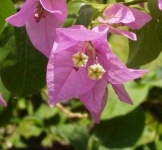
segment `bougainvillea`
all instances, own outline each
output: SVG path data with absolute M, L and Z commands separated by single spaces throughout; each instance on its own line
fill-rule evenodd
M 158 0 L 159 5 L 158 3 L 158 5 L 160 10 L 162 10 L 162 0 Z
M 57 103 L 65 100 L 69 100 L 75 97 L 79 98 L 90 111 L 96 123 L 100 121 L 100 116 L 105 106 L 108 97 L 107 88 L 107 84 L 111 84 L 119 98 L 122 101 L 132 104 L 132 100 L 127 93 L 123 85 L 127 81 L 133 80 L 142 76 L 146 71 L 129 69 L 114 55 L 107 42 L 107 32 L 124 35 L 133 40 L 137 40 L 134 33 L 116 28 L 119 26 L 126 26 L 133 29 L 138 29 L 142 27 L 151 20 L 151 16 L 148 14 L 136 9 L 120 4 L 112 4 L 105 9 L 103 13 L 103 18 L 99 16 L 97 20 L 105 25 L 95 27 L 91 30 L 88 30 L 82 26 L 74 26 L 67 29 L 62 28 L 58 29 L 56 28 L 62 27 L 67 15 L 67 6 L 64 0 L 59 1 L 55 0 L 50 1 L 40 0 L 27 0 L 21 9 L 18 13 L 6 19 L 11 24 L 15 26 L 20 27 L 25 25 L 30 39 L 36 48 L 48 57 L 49 57 L 49 61 L 47 69 L 47 82 L 49 90 L 49 102 L 51 106 Z
M 5 101 L 2 96 L 1 94 L 0 96 L 0 104 L 3 106 L 7 106 L 6 102 Z
M 16 14 L 6 19 L 9 23 L 17 27 L 21 27 L 25 25 L 30 39 L 35 47 L 44 54 L 48 57 L 50 53 L 55 37 L 56 37 L 55 32 L 56 28 L 61 27 L 62 27 L 65 20 L 68 12 L 66 2 L 65 0 L 53 0 L 49 1 L 43 0 L 27 0 L 24 4 L 21 10 Z
M 132 29 L 137 29 L 142 28 L 145 24 L 151 20 L 151 16 L 148 14 L 141 11 L 137 9 L 128 7 L 121 4 L 112 4 L 105 9 L 103 13 L 103 17 L 104 18 L 100 17 L 97 19 L 102 23 L 104 23 L 108 25 L 110 29 L 108 30 L 112 33 L 118 34 L 120 35 L 124 35 L 129 38 L 133 40 L 137 40 L 136 37 L 136 36 L 134 33 L 127 31 L 116 28 L 117 27 L 122 26 L 126 26 Z
M 89 110 L 91 113 L 96 123 L 98 123 L 102 112 L 107 100 L 107 95 L 108 95 L 106 86 L 109 82 L 114 89 L 120 100 L 131 104 L 132 102 L 125 89 L 123 85 L 126 81 L 129 81 L 141 77 L 146 71 L 142 70 L 138 70 L 128 69 L 112 52 L 107 42 L 107 36 L 108 26 L 98 26 L 91 30 L 88 30 L 82 26 L 75 26 L 68 29 L 57 29 L 57 43 L 55 43 L 49 59 L 47 70 L 47 82 L 49 90 L 50 105 L 54 105 L 59 102 L 66 101 L 75 97 L 78 97 Z M 79 36 L 83 34 L 85 36 Z
M 117 149 L 121 150 L 126 149 L 134 150 L 141 149 L 153 149 L 162 150 L 162 145 L 161 119 L 162 109 L 161 95 L 162 87 L 162 67 L 161 63 L 162 39 L 162 0 L 25 0 L 3 0 L 0 5 L 0 119 L 0 149 L 4 150 L 9 149 L 43 149 L 98 150 Z

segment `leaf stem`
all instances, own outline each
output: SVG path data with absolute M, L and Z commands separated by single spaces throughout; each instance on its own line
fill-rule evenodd
M 81 113 L 76 112 L 74 113 L 72 112 L 61 104 L 59 103 L 55 105 L 57 106 L 56 107 L 59 109 L 63 112 L 65 113 L 63 114 L 66 114 L 68 118 L 87 118 L 88 116 L 88 114 L 84 113 L 83 114 Z
M 131 5 L 138 4 L 146 2 L 148 2 L 148 0 L 133 0 L 135 1 L 125 2 L 121 3 L 127 6 Z

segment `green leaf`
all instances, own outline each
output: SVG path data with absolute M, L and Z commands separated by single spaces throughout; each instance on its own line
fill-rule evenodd
M 15 117 L 13 113 L 13 112 L 15 109 L 16 104 L 15 103 L 14 99 L 10 98 L 7 102 L 7 107 L 3 109 L 2 110 L 0 113 L 0 119 L 1 117 L 0 126 L 5 126 L 10 123 L 12 122 L 12 119 L 13 121 Z
M 16 96 L 24 96 L 30 94 L 32 94 L 40 90 L 46 83 L 45 79 L 46 73 L 47 58 L 36 49 L 34 47 L 31 43 L 24 28 L 17 28 L 7 27 L 3 32 L 1 36 L 0 37 L 0 52 L 1 50 L 0 57 L 2 62 L 0 68 L 2 81 L 6 88 L 12 93 Z
M 124 2 L 124 0 L 116 0 L 116 2 Z
M 162 138 L 161 135 L 158 141 L 156 141 L 156 150 L 161 150 L 162 148 Z
M 143 145 L 136 148 L 135 150 L 162 150 L 157 148 L 156 147 L 155 142 L 151 142 L 151 143 L 146 144 L 148 145 Z
M 2 32 L 0 36 L 0 71 L 4 68 L 11 66 L 12 66 L 17 63 L 17 59 L 16 50 L 15 52 L 16 46 L 14 32 L 14 28 L 10 26 L 6 26 Z
M 148 8 L 150 11 L 152 16 L 157 19 L 161 21 L 162 21 L 162 11 L 159 10 L 158 4 L 158 0 L 148 0 Z
M 138 107 L 138 108 L 133 111 L 130 113 L 124 116 L 114 118 L 110 120 L 101 121 L 99 125 L 96 126 L 94 130 L 94 134 L 100 141 L 101 144 L 109 148 L 119 148 L 130 147 L 134 145 L 140 137 L 143 131 L 145 122 L 145 118 L 144 113 L 142 109 Z
M 75 124 L 76 125 L 68 124 L 67 126 L 67 124 L 63 126 L 60 126 L 60 128 L 58 128 L 58 134 L 62 137 L 72 145 L 78 150 L 86 150 L 87 148 L 89 135 L 87 127 L 83 125 L 79 125 Z
M 41 103 L 41 105 L 37 111 L 35 111 L 35 116 L 36 116 L 42 119 L 43 120 L 48 119 L 52 117 L 56 117 L 55 116 L 58 112 L 56 111 L 59 111 L 55 108 L 56 109 L 51 108 L 46 104 L 42 103 L 44 104 Z M 44 113 L 45 112 L 47 113 Z
M 80 8 L 85 5 L 89 4 L 90 3 L 84 0 L 72 0 L 74 1 L 70 1 L 68 4 L 68 5 L 70 12 L 68 13 L 73 14 L 74 14 L 78 15 Z
M 77 19 L 76 24 L 85 25 L 83 26 L 88 27 L 91 22 L 93 17 L 93 13 L 94 11 L 92 6 L 88 5 L 85 5 L 81 7 L 79 11 L 79 17 Z
M 79 15 L 79 11 L 82 6 L 89 4 L 89 3 L 83 0 L 74 0 L 72 1 L 71 1 L 68 3 L 69 13 L 68 17 L 65 23 L 64 24 L 65 27 L 68 27 L 74 24 L 76 21 Z
M 157 38 L 160 42 L 162 45 L 162 21 L 158 21 L 156 25 L 155 33 L 156 33 Z
M 125 84 L 125 87 L 133 102 L 133 105 L 130 105 L 126 103 L 124 103 L 120 101 L 112 88 L 112 87 L 109 86 L 108 89 L 109 93 L 110 93 L 108 97 L 108 101 L 106 106 L 102 114 L 101 119 L 105 120 L 106 119 L 110 119 L 119 116 L 124 115 L 130 112 L 140 105 L 146 98 L 149 91 L 150 86 L 145 84 L 139 84 L 135 82 L 132 81 Z
M 12 0 L 0 0 L 0 34 L 1 32 L 4 27 L 6 22 L 5 19 L 16 12 L 13 4 L 11 1 Z
M 37 136 L 37 137 L 41 134 L 42 130 L 41 125 L 42 127 L 42 123 L 40 119 L 35 117 L 28 117 L 30 116 L 26 117 L 25 119 L 21 120 L 20 124 L 19 125 L 18 130 L 19 134 L 25 137 L 25 138 L 29 138 L 33 136 Z
M 66 27 L 68 27 L 74 24 L 78 24 L 83 25 L 87 27 L 91 22 L 92 18 L 96 17 L 96 14 L 98 14 L 98 10 L 97 8 L 93 8 L 90 3 L 84 0 L 73 0 L 68 3 L 69 13 L 68 17 L 64 25 Z
M 136 33 L 138 41 L 133 41 L 129 40 L 129 44 L 130 48 L 129 55 L 127 63 L 128 68 L 129 67 L 137 67 L 145 64 L 150 62 L 158 57 L 162 49 L 162 40 L 161 42 L 162 36 L 162 31 L 159 30 L 159 27 L 162 26 L 162 23 L 155 20 L 153 20 L 150 22 L 141 29 L 137 31 L 132 31 Z

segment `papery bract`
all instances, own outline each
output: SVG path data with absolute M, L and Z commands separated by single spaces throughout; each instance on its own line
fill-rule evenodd
M 107 24 L 109 27 L 110 28 L 109 31 L 116 34 L 120 34 L 125 36 L 133 40 L 136 40 L 136 36 L 134 33 L 123 30 L 117 28 L 115 27 L 122 26 L 126 26 L 132 29 L 138 29 L 142 27 L 148 22 L 151 20 L 151 16 L 150 15 L 139 10 L 134 8 L 131 8 L 121 4 L 112 4 L 104 10 L 103 14 L 103 18 L 101 17 L 98 18 L 99 22 Z
M 115 91 L 121 101 L 133 104 L 123 85 L 126 82 L 137 78 L 145 74 L 146 70 L 140 70 L 128 69 L 112 52 L 107 42 L 107 33 L 108 29 L 107 25 L 99 26 L 93 29 L 94 30 L 89 30 L 82 26 L 77 25 L 70 28 L 65 29 L 63 28 L 57 29 L 57 42 L 55 42 L 49 59 L 47 70 L 47 81 L 49 92 L 49 104 L 52 106 L 59 102 L 66 101 L 76 97 L 80 99 L 90 112 L 94 119 L 96 123 L 99 123 L 100 117 L 106 103 L 108 94 L 107 87 L 107 83 L 111 83 Z M 75 63 L 76 55 L 83 57 L 82 56 L 86 55 L 85 60 L 87 57 L 86 66 L 84 61 L 83 66 L 79 65 L 77 68 Z M 88 73 L 90 68 L 94 71 L 93 77 Z M 95 76 L 98 72 L 100 76 Z M 80 53 L 85 54 L 81 56 Z
M 27 32 L 29 36 L 31 41 L 36 48 L 48 57 L 52 48 L 54 40 L 56 36 L 55 32 L 56 28 L 61 27 L 62 27 L 65 20 L 67 16 L 68 11 L 67 8 L 66 0 L 27 0 L 24 4 L 20 11 L 16 14 L 6 19 L 9 23 L 17 27 L 20 27 L 26 25 Z
M 160 10 L 162 10 L 162 0 L 158 0 L 158 5 Z
M 0 104 L 5 107 L 7 106 L 7 104 L 3 98 L 1 94 L 0 95 Z

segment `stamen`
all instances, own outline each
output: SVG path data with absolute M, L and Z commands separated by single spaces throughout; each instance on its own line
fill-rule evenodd
M 86 67 L 87 62 L 88 60 L 88 56 L 86 55 L 82 52 L 77 52 L 79 53 L 74 54 L 72 60 L 73 58 L 74 66 L 77 67 Z
M 90 59 L 94 62 L 92 63 L 96 63 L 96 50 L 92 43 L 90 41 L 89 44 L 89 55 Z
M 88 70 L 88 75 L 91 79 L 96 80 L 97 80 L 101 79 L 104 73 L 106 72 L 104 68 L 98 63 L 97 64 L 91 65 Z
M 40 3 L 39 2 L 36 8 L 36 10 L 34 16 L 36 22 L 41 22 L 39 21 L 43 18 L 45 18 L 46 14 L 46 10 L 44 9 Z

